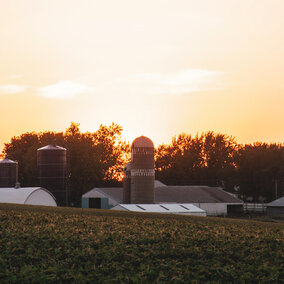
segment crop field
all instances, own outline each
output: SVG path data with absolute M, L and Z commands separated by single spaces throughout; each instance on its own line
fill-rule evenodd
M 284 259 L 283 224 L 219 218 L 164 215 L 155 214 L 131 213 L 85 209 L 57 208 L 0 204 L 0 283 L 44 283 L 57 282 L 68 283 L 72 282 L 79 283 L 189 283 L 212 282 L 257 283 L 262 282 L 279 283 L 284 281 L 283 263 Z

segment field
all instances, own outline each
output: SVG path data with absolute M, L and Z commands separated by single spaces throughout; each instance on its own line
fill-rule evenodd
M 0 283 L 30 283 L 59 282 L 68 283 L 72 282 L 81 283 L 169 283 L 195 283 L 211 281 L 220 282 L 241 282 L 266 282 L 279 283 L 284 281 L 284 274 L 283 267 L 284 259 L 283 224 L 219 218 L 164 215 L 155 214 L 147 215 L 143 214 L 81 209 L 40 207 L 0 204 Z

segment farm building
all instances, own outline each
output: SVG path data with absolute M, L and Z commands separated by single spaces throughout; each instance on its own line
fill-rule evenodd
M 218 187 L 198 186 L 167 186 L 155 180 L 154 196 L 155 198 L 155 204 L 172 203 L 180 203 L 178 204 L 188 203 L 192 204 L 206 211 L 207 215 L 217 216 L 220 215 L 230 215 L 243 211 L 243 202 L 239 199 L 231 195 Z M 123 203 L 123 187 L 118 188 L 95 188 L 86 193 L 82 197 L 82 208 L 99 208 L 108 209 Z
M 129 211 L 135 212 L 156 213 L 165 213 L 172 214 L 187 215 L 206 216 L 206 212 L 203 210 L 191 204 L 175 204 L 169 203 L 171 204 L 119 204 L 112 208 L 112 210 Z
M 39 187 L 29 187 L 17 188 L 11 187 L 13 188 L 0 188 L 0 203 L 10 203 L 19 204 L 34 205 L 53 206 L 57 206 L 56 201 L 53 195 L 47 190 L 43 188 Z
M 239 199 L 226 192 L 219 187 L 197 186 L 168 186 L 158 181 L 155 181 L 154 156 L 154 144 L 149 138 L 142 136 L 135 139 L 131 146 L 131 162 L 127 163 L 124 169 L 124 179 L 123 188 L 95 188 L 86 193 L 82 197 L 82 208 L 103 208 L 105 209 L 115 207 L 125 210 L 136 209 L 138 205 L 144 204 L 148 205 L 152 204 L 151 209 L 158 208 L 160 211 L 162 207 L 158 204 L 175 204 L 175 209 L 179 208 L 177 204 L 191 204 L 206 211 L 207 215 L 221 216 L 236 214 L 243 212 L 243 202 Z
M 282 197 L 278 199 L 271 202 L 266 205 L 267 207 L 267 215 L 271 217 L 284 217 L 284 197 Z

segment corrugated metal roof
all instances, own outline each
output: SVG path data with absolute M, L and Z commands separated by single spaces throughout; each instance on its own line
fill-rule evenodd
M 231 195 L 218 187 L 198 186 L 164 186 L 166 185 L 155 188 L 155 203 L 167 203 L 171 202 L 176 203 L 231 203 L 244 203 L 241 200 Z M 118 203 L 122 203 L 123 199 L 123 188 L 99 188 L 100 192 L 115 199 Z M 96 188 L 84 194 L 83 197 L 92 197 L 92 196 L 96 190 Z
M 275 200 L 271 202 L 266 205 L 268 207 L 284 207 L 284 197 L 282 197 L 280 198 Z
M 219 187 L 197 186 L 165 186 L 161 187 L 155 188 L 155 202 L 174 202 L 181 203 L 185 202 L 192 203 L 242 203 L 241 200 L 229 194 L 220 188 Z
M 28 198 L 35 192 L 39 190 L 41 190 L 49 193 L 50 197 L 51 195 L 55 202 L 55 200 L 54 196 L 48 191 L 46 189 L 39 187 L 23 187 L 18 188 L 0 188 L 0 203 L 10 203 L 21 204 L 25 204 Z
M 205 211 L 191 204 L 185 203 L 183 204 L 121 204 L 117 205 L 129 211 L 139 212 L 168 213 L 205 213 Z M 116 209 L 114 206 L 114 210 Z

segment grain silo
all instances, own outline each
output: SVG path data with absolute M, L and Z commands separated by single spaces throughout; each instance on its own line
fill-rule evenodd
M 148 138 L 144 136 L 140 136 L 134 140 L 131 146 L 131 153 L 132 157 L 131 166 L 131 184 L 130 203 L 136 203 L 145 204 L 154 203 L 154 182 L 155 178 L 154 163 L 154 145 L 152 141 Z
M 17 178 L 17 170 L 18 166 L 17 162 L 13 161 L 9 159 L 6 158 L 0 161 L 0 186 L 1 188 L 10 187 L 14 187 L 16 186 Z
M 124 172 L 123 187 L 123 203 L 125 204 L 129 204 L 131 199 L 131 180 L 131 162 L 130 162 L 126 164 L 124 168 Z
M 52 145 L 48 145 L 37 150 L 37 163 L 39 183 L 41 187 L 48 189 L 55 197 L 58 205 L 61 206 L 67 206 L 68 202 L 68 198 L 66 186 L 66 166 L 67 162 L 66 157 L 66 149 L 58 146 Z

